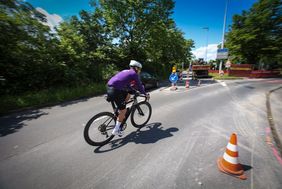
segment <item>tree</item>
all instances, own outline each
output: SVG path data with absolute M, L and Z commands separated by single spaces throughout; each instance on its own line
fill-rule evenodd
M 20 0 L 7 0 L 5 1 L 1 1 L 0 6 L 0 53 L 0 75 L 4 77 L 5 81 L 1 88 L 1 93 L 9 93 L 22 92 L 28 89 L 35 89 L 47 87 L 46 72 L 49 68 L 48 65 L 53 59 L 51 54 L 56 48 L 56 41 L 50 33 L 50 28 L 42 24 L 42 22 L 46 22 L 46 18 L 29 4 Z
M 68 21 L 62 23 L 58 29 L 58 33 L 60 40 L 60 46 L 63 50 L 64 56 L 63 60 L 67 66 L 69 70 L 67 75 L 72 81 L 71 77 L 78 77 L 73 81 L 77 81 L 79 84 L 84 83 L 94 82 L 99 82 L 107 78 L 102 74 L 106 68 L 113 67 L 111 65 L 116 62 L 117 53 L 111 41 L 112 40 L 108 33 L 101 16 L 99 10 L 92 13 L 84 11 L 80 11 L 80 18 L 74 16 Z
M 21 0 L 6 0 L 0 2 L 0 38 L 1 42 L 0 47 L 0 75 L 1 93 L 12 94 L 17 94 L 29 91 L 33 91 L 55 87 L 75 86 L 86 85 L 93 82 L 101 82 L 107 79 L 117 70 L 126 68 L 131 59 L 136 59 L 144 64 L 144 68 L 153 71 L 157 74 L 164 75 L 168 73 L 172 64 L 177 64 L 186 63 L 191 57 L 191 50 L 194 41 L 185 39 L 182 32 L 177 28 L 172 17 L 174 5 L 174 0 L 119 0 L 121 1 L 108 0 L 92 1 L 94 8 L 94 12 L 81 11 L 79 17 L 75 16 L 64 22 L 56 29 L 56 33 L 50 32 L 50 28 L 43 23 L 47 21 L 45 16 L 25 1 Z
M 230 53 L 234 58 L 235 61 L 239 61 L 243 63 L 247 63 L 254 64 L 258 67 L 261 63 L 267 64 L 267 68 L 276 68 L 280 65 L 281 68 L 282 64 L 281 54 L 282 50 L 282 27 L 281 23 L 282 19 L 281 12 L 282 14 L 282 5 L 281 1 L 277 0 L 261 0 L 256 3 L 253 6 L 249 11 L 243 11 L 241 15 L 235 15 L 233 18 L 233 22 L 230 31 L 227 35 L 226 47 L 230 49 Z
M 174 4 L 174 0 L 148 0 L 144 1 L 124 0 L 120 1 L 110 0 L 101 0 L 99 1 L 92 1 L 96 10 L 100 12 L 104 20 L 105 25 L 111 33 L 110 34 L 116 43 L 118 51 L 120 54 L 120 61 L 119 66 L 123 68 L 127 66 L 130 59 L 136 59 L 144 63 L 145 69 L 150 69 L 157 73 L 161 72 L 172 64 L 185 62 L 191 55 L 191 48 L 194 43 L 190 40 L 188 41 L 184 39 L 183 34 L 178 28 L 177 30 L 175 23 L 171 17 L 173 12 Z M 166 71 L 170 71 L 170 67 L 169 69 Z

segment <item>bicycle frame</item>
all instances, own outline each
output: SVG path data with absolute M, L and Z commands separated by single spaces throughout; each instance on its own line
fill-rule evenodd
M 116 120 L 119 114 L 118 109 L 114 101 L 112 101 L 106 96 L 105 96 L 108 102 L 111 102 L 113 109 L 114 113 L 106 111 L 99 113 L 95 115 L 87 122 L 83 133 L 85 141 L 89 144 L 95 146 L 101 146 L 106 144 L 115 136 L 112 132 L 112 129 L 114 129 Z M 152 112 L 151 106 L 148 101 L 150 96 L 144 95 L 137 92 L 125 103 L 130 107 L 127 107 L 127 111 L 125 115 L 125 119 L 122 122 L 120 128 L 123 132 L 127 126 L 126 122 L 129 117 L 131 118 L 131 122 L 134 127 L 139 129 L 143 127 L 149 120 L 151 116 Z M 140 100 L 136 97 L 144 97 L 146 100 Z M 142 121 L 140 124 L 140 119 Z
M 124 120 L 123 121 L 120 126 L 121 130 L 122 130 L 126 129 L 124 128 L 123 127 L 130 115 L 134 107 L 136 107 L 138 111 L 141 115 L 143 114 L 142 110 L 138 107 L 140 106 L 136 106 L 138 103 L 137 98 L 138 96 L 146 98 L 145 96 L 142 96 L 135 94 L 134 95 L 131 99 L 130 98 L 128 102 L 126 102 L 126 105 L 132 103 L 131 107 L 127 107 L 126 109 L 127 109 Z M 115 101 L 110 101 L 114 112 L 114 114 L 117 118 L 119 114 L 119 111 L 115 103 L 113 102 Z

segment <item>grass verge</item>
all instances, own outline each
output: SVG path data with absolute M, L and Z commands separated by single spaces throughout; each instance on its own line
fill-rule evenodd
M 103 83 L 98 84 L 91 84 L 86 86 L 82 86 L 69 88 L 52 88 L 40 91 L 34 92 L 28 92 L 24 94 L 16 96 L 11 96 L 7 95 L 3 96 L 0 96 L 0 115 L 26 108 L 39 107 L 55 104 L 66 101 L 70 100 L 74 100 L 83 97 L 88 97 L 98 95 L 105 93 L 106 89 L 106 85 Z
M 230 76 L 227 74 L 223 74 L 225 75 L 221 76 L 217 73 L 209 73 L 209 76 L 213 77 L 215 80 L 230 80 L 243 79 L 243 77 Z

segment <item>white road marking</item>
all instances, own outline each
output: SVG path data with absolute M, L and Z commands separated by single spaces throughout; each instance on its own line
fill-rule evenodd
M 222 86 L 227 87 L 227 84 L 223 81 L 219 81 L 219 82 Z

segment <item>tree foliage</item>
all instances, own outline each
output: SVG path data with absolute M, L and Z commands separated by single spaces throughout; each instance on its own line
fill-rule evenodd
M 120 61 L 121 66 L 125 67 L 128 63 L 130 59 L 136 59 L 144 63 L 145 69 L 153 70 L 155 72 L 161 74 L 164 70 L 168 72 L 171 71 L 169 67 L 173 64 L 179 64 L 183 62 L 187 62 L 191 56 L 191 49 L 193 46 L 193 41 L 184 39 L 183 34 L 176 26 L 174 21 L 171 17 L 173 12 L 174 4 L 174 0 L 148 0 L 144 1 L 138 0 L 124 0 L 120 1 L 110 0 L 102 0 L 100 1 L 92 1 L 95 6 L 102 16 L 106 27 L 107 27 L 110 32 L 111 37 L 116 41 L 116 47 L 121 56 Z
M 41 23 L 46 21 L 46 19 L 42 14 L 34 9 L 30 4 L 17 0 L 7 0 L 5 1 L 1 1 L 0 8 L 0 62 L 0 75 L 6 80 L 2 84 L 1 93 L 5 89 L 6 92 L 22 91 L 28 89 L 34 90 L 42 87 L 48 87 L 46 82 L 43 82 L 48 79 L 55 78 L 52 72 L 53 67 L 47 66 L 57 62 L 53 58 L 56 47 L 56 39 L 53 38 L 49 28 Z M 49 75 L 45 73 L 49 71 Z
M 47 20 L 45 16 L 28 3 L 22 0 L 6 0 L 0 2 L 0 78 L 1 94 L 14 94 L 45 89 L 52 87 L 84 85 L 94 82 L 101 82 L 107 79 L 118 70 L 127 68 L 130 60 L 135 59 L 143 63 L 145 69 L 152 71 L 160 76 L 168 73 L 172 64 L 179 64 L 187 62 L 191 57 L 192 40 L 187 40 L 183 37 L 183 33 L 177 28 L 172 16 L 174 5 L 174 0 L 109 0 L 91 1 L 94 10 L 90 12 L 82 10 L 78 16 L 74 16 L 60 24 L 54 34 L 46 24 Z
M 282 23 L 282 2 L 279 0 L 260 0 L 248 11 L 243 11 L 241 15 L 235 15 L 233 18 L 233 23 L 231 27 L 230 31 L 227 36 L 226 46 L 230 49 L 230 53 L 235 61 L 245 63 L 254 64 L 258 67 L 265 65 L 264 67 L 269 69 L 273 68 L 282 67 Z

